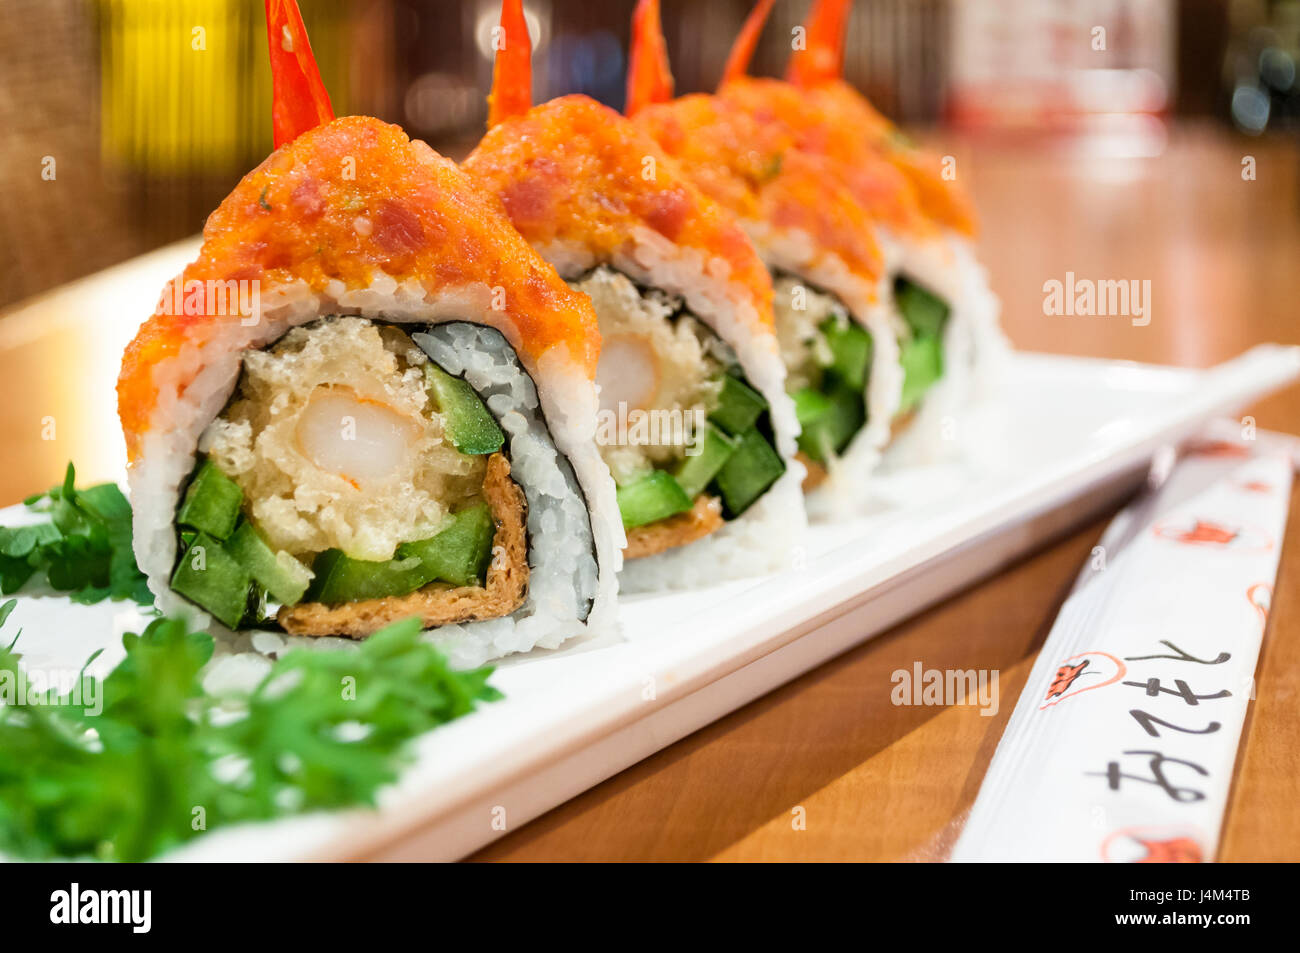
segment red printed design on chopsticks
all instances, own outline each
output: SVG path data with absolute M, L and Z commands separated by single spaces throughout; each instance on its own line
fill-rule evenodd
M 1184 545 L 1188 545 L 1240 549 L 1252 551 L 1269 551 L 1273 544 L 1271 538 L 1259 530 L 1246 526 L 1233 526 L 1213 520 L 1200 518 L 1190 521 L 1186 517 L 1156 524 L 1152 531 L 1157 537 Z
M 1185 452 L 1187 456 L 1213 457 L 1220 458 L 1250 458 L 1251 450 L 1242 444 L 1224 440 L 1210 440 L 1196 442 L 1186 445 Z
M 1205 858 L 1199 835 L 1187 828 L 1172 826 L 1168 827 L 1137 827 L 1121 829 L 1113 832 L 1102 842 L 1100 851 L 1102 861 L 1124 863 L 1203 863 Z
M 1255 607 L 1261 618 L 1261 625 L 1266 627 L 1271 606 L 1271 600 L 1273 589 L 1272 585 L 1268 583 L 1256 583 L 1248 588 L 1246 595 L 1249 602 Z
M 1094 689 L 1113 684 L 1123 678 L 1127 670 L 1125 663 L 1109 653 L 1097 651 L 1088 651 L 1065 660 L 1059 667 L 1045 695 L 1045 701 L 1040 710 L 1053 706 L 1064 700 Z

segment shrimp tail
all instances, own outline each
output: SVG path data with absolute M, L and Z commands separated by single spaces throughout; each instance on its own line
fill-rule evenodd
M 489 107 L 488 128 L 493 127 L 505 120 L 528 112 L 532 105 L 532 75 L 531 62 L 532 48 L 522 0 L 503 0 L 501 11 L 500 26 L 494 33 L 494 44 L 497 48 L 494 65 L 492 90 L 488 98 Z
M 719 84 L 719 88 L 727 83 L 740 78 L 746 74 L 764 26 L 772 8 L 774 0 L 758 0 L 749 14 L 731 49 Z
M 313 54 L 302 17 L 296 0 L 264 0 L 273 88 L 273 118 L 274 144 L 277 149 L 309 130 L 334 119 L 334 113 Z
M 674 86 L 661 24 L 659 0 L 639 0 L 633 15 L 625 113 L 630 117 L 646 106 L 667 101 L 672 98 Z
M 815 0 L 805 26 L 806 31 L 804 48 L 793 53 L 787 71 L 787 79 L 796 85 L 806 88 L 841 78 L 843 70 L 844 41 L 851 12 L 852 0 Z

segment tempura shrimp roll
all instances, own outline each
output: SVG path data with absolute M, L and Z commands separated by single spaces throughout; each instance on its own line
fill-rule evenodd
M 726 207 L 744 227 L 771 272 L 774 289 L 775 328 L 801 430 L 798 449 L 810 475 L 805 482 L 810 512 L 844 514 L 862 508 L 869 498 L 869 478 L 891 433 L 904 386 L 897 330 L 887 310 L 886 264 L 872 221 L 858 200 L 820 158 L 802 150 L 794 130 L 718 95 L 693 94 L 674 99 L 656 0 L 642 0 L 636 10 L 628 80 L 627 113 L 674 159 L 695 185 Z M 724 88 L 734 74 L 742 75 L 769 4 L 758 6 L 735 45 L 724 74 Z
M 275 627 L 293 635 L 363 638 L 392 621 L 418 616 L 456 664 L 471 665 L 509 653 L 544 647 L 612 623 L 623 533 L 613 484 L 593 443 L 599 334 L 593 308 L 521 239 L 494 201 L 452 163 L 394 126 L 366 116 L 333 119 L 295 4 L 270 2 L 267 9 L 276 97 L 276 152 L 243 179 L 208 219 L 199 256 L 164 292 L 158 308 L 126 350 L 118 386 L 119 408 L 128 448 L 136 556 L 163 610 L 210 616 L 229 628 Z
M 842 79 L 843 53 L 852 0 L 815 0 L 806 23 L 806 45 L 792 54 L 787 73 L 788 84 L 754 80 L 726 85 L 721 94 L 746 109 L 773 111 L 785 121 L 818 123 L 819 133 L 805 136 L 802 146 L 826 156 L 879 225 L 877 232 L 888 261 L 888 298 L 892 315 L 900 328 L 905 379 L 898 425 L 900 440 L 891 457 L 899 461 L 924 462 L 971 443 L 973 416 L 1004 377 L 1009 345 L 998 324 L 1000 306 L 975 255 L 976 214 L 955 160 L 916 147 L 856 90 Z M 905 182 L 920 215 L 891 216 L 891 200 L 903 194 L 902 188 L 880 189 L 890 174 Z
M 622 587 L 639 590 L 687 586 L 778 569 L 788 565 L 805 523 L 799 487 L 803 468 L 793 461 L 797 428 L 773 324 L 769 275 L 747 238 L 726 211 L 691 185 L 641 128 L 587 97 L 574 95 L 531 107 L 530 49 L 520 2 L 502 5 L 503 48 L 497 56 L 488 132 L 462 167 L 498 196 L 515 226 L 575 289 L 591 297 L 601 329 L 599 451 L 613 473 L 628 544 Z

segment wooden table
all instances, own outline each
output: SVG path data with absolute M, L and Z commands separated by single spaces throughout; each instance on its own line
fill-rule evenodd
M 928 859 L 941 857 L 974 798 L 1001 731 L 1060 603 L 1104 524 L 1099 520 L 974 588 L 683 740 L 524 827 L 476 856 L 493 860 L 679 860 Z M 1106 158 L 1091 144 L 1018 146 L 964 143 L 954 152 L 984 215 L 983 250 L 1011 337 L 1021 348 L 1198 366 L 1214 364 L 1264 340 L 1300 344 L 1300 196 L 1297 185 L 1300 154 L 1291 144 L 1253 142 L 1195 128 L 1177 133 L 1162 156 L 1145 159 Z M 0 506 L 60 481 L 67 460 L 77 460 L 82 482 L 117 477 L 124 456 L 111 395 L 117 358 L 177 261 L 193 256 L 191 247 L 166 250 L 44 297 L 0 319 Z M 1220 856 L 1227 860 L 1300 860 L 1300 556 L 1300 495 L 1294 498 L 1286 551 Z M 892 707 L 889 675 L 916 660 L 931 668 L 999 669 L 1004 701 L 996 718 L 979 717 L 975 708 Z M 1135 329 L 1126 318 L 1045 317 L 1042 284 L 1069 271 L 1081 277 L 1151 279 L 1154 311 L 1150 326 Z M 1251 409 L 1261 427 L 1300 433 L 1300 387 Z M 1257 180 L 1242 181 L 1242 156 L 1255 155 Z M 792 830 L 793 808 L 806 811 L 806 830 Z

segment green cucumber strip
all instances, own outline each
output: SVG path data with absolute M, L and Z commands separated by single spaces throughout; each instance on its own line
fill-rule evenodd
M 692 500 L 670 473 L 660 470 L 654 470 L 641 479 L 617 490 L 617 501 L 625 529 L 630 529 L 657 521 L 691 509 L 693 504 Z
M 503 432 L 478 395 L 467 381 L 449 374 L 431 361 L 424 365 L 426 385 L 438 409 L 443 416 L 446 433 L 458 451 L 470 455 L 488 454 L 500 450 L 505 440 Z
M 225 540 L 235 529 L 243 499 L 243 493 L 239 486 L 222 472 L 209 460 L 205 460 L 189 485 L 183 501 L 177 513 L 176 520 L 179 525 L 203 531 L 220 540 Z
M 316 575 L 307 591 L 306 600 L 334 604 L 408 594 L 436 580 L 443 580 L 457 586 L 481 585 L 491 556 L 496 523 L 484 502 L 451 515 L 437 534 L 424 540 L 401 544 L 393 560 L 373 561 L 354 559 L 337 550 L 324 551 L 316 558 L 313 568 Z
M 796 414 L 800 414 L 800 402 L 805 407 L 800 417 L 801 431 L 798 441 L 799 448 L 813 460 L 825 464 L 831 456 L 843 450 L 866 421 L 865 402 L 859 389 L 841 385 L 832 388 L 828 395 L 813 391 L 795 394 Z
M 275 552 L 249 522 L 243 522 L 225 544 L 226 550 L 282 605 L 290 606 L 300 602 L 312 579 L 312 571 L 286 552 Z
M 718 428 L 707 423 L 696 435 L 698 453 L 685 457 L 674 473 L 675 478 L 685 494 L 692 500 L 704 490 L 736 448 L 736 441 L 725 434 Z
M 220 541 L 208 534 L 200 532 L 182 557 L 172 576 L 171 585 L 174 590 L 204 608 L 223 624 L 232 630 L 238 627 L 248 606 L 252 578 L 240 563 L 224 549 Z
M 895 301 L 899 312 L 909 326 L 916 337 L 939 336 L 951 311 L 947 303 L 927 290 L 904 278 L 900 278 L 895 281 Z
M 760 414 L 768 408 L 767 401 L 755 390 L 732 374 L 724 374 L 722 380 L 722 388 L 719 395 L 717 407 L 709 414 L 709 419 L 727 433 L 733 436 L 743 433 L 753 426 Z
M 943 373 L 943 360 L 941 339 L 937 336 L 917 338 L 901 343 L 900 361 L 905 374 L 898 414 L 907 413 L 919 402 L 929 388 L 941 378 Z
M 729 516 L 733 518 L 740 515 L 771 486 L 786 469 L 785 463 L 764 436 L 756 429 L 751 429 L 741 436 L 737 447 L 715 478 Z
M 834 375 L 842 384 L 860 391 L 865 388 L 872 354 L 873 343 L 869 332 L 853 321 L 845 322 L 832 318 L 822 323 L 820 330 L 833 356 L 832 364 L 827 368 L 827 372 Z
M 349 602 L 403 595 L 419 589 L 429 581 L 426 568 L 419 558 L 373 561 L 353 559 L 336 548 L 321 553 L 316 557 L 312 568 L 315 575 L 305 597 L 306 601 L 334 605 Z
M 833 410 L 833 404 L 830 398 L 814 387 L 805 387 L 795 392 L 792 396 L 795 406 L 796 416 L 801 428 L 805 429 L 814 424 L 822 417 Z
M 454 513 L 437 535 L 426 540 L 402 544 L 397 551 L 398 558 L 420 558 L 429 581 L 442 580 L 457 586 L 483 585 L 487 568 L 491 558 L 495 527 L 495 521 L 486 502 Z

